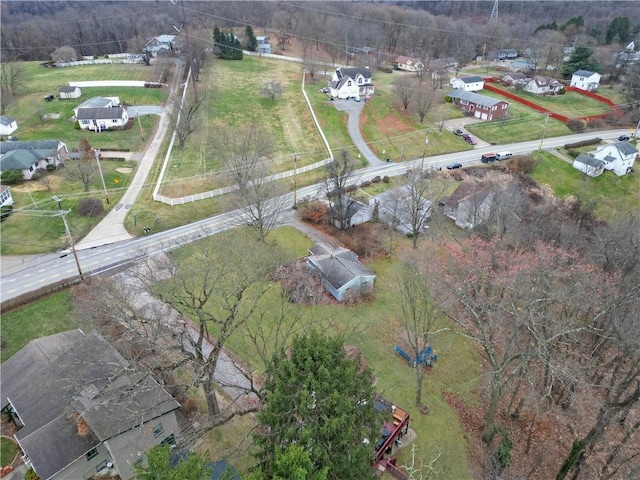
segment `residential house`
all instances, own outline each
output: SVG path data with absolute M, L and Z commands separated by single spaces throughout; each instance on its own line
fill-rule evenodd
M 272 48 L 266 36 L 258 36 L 256 37 L 257 43 L 257 51 L 262 54 L 268 54 L 272 53 Z
M 473 92 L 466 92 L 462 90 L 454 90 L 448 94 L 457 108 L 463 110 L 466 114 L 482 120 L 492 120 L 504 118 L 508 117 L 508 111 L 509 103 L 503 100 L 478 94 Z
M 468 77 L 458 77 L 451 79 L 449 83 L 455 89 L 462 90 L 468 92 L 473 92 L 481 90 L 484 88 L 484 79 L 479 76 L 472 76 Z
M 58 140 L 41 140 L 37 141 L 22 141 L 0 142 L 0 172 L 10 170 L 18 170 L 22 171 L 23 179 L 30 180 L 38 169 L 46 169 L 49 164 L 57 166 L 62 163 L 67 158 L 68 152 L 66 144 Z
M 373 95 L 375 90 L 372 81 L 372 76 L 369 67 L 338 67 L 333 73 L 328 85 L 332 97 L 342 99 L 355 98 Z
M 80 109 L 89 108 L 108 108 L 120 106 L 120 101 L 119 97 L 104 97 L 96 96 L 98 97 L 93 97 L 83 102 L 74 109 L 74 114 L 77 118 L 78 112 Z
M 562 84 L 558 81 L 554 79 L 548 77 L 540 76 L 536 75 L 526 83 L 523 87 L 524 91 L 538 95 L 556 94 L 564 88 Z
M 111 129 L 121 129 L 125 127 L 129 120 L 128 112 L 125 107 L 113 107 L 109 108 L 83 108 L 78 110 L 77 119 L 81 129 L 99 132 Z
M 39 478 L 56 480 L 97 478 L 101 476 L 128 480 L 134 477 L 132 470 L 134 464 L 142 462 L 144 453 L 157 444 L 175 444 L 179 433 L 176 411 L 180 406 L 165 389 L 146 373 L 137 373 L 125 359 L 95 331 L 86 334 L 80 330 L 73 330 L 33 340 L 2 364 L 2 392 L 0 408 L 9 415 L 18 428 L 14 437 L 22 451 L 25 464 L 33 469 Z
M 532 72 L 538 69 L 535 64 L 528 60 L 522 59 L 518 59 L 509 62 L 508 67 L 511 71 L 520 72 Z
M 0 207 L 11 206 L 12 206 L 14 202 L 12 196 L 11 191 L 9 186 L 4 185 L 0 185 Z
M 376 275 L 359 261 L 357 255 L 350 250 L 340 247 L 336 247 L 323 243 L 315 244 L 309 251 L 309 255 L 306 258 L 307 263 L 312 270 L 320 276 L 328 292 L 339 301 L 347 300 L 363 293 L 367 293 L 373 290 Z
M 580 69 L 573 73 L 571 79 L 570 86 L 583 90 L 588 91 L 594 91 L 598 89 L 601 76 L 599 73 Z
M 411 57 L 402 56 L 398 56 L 394 61 L 394 68 L 398 70 L 406 71 L 411 72 L 422 72 L 424 69 L 424 63 L 420 59 Z
M 413 235 L 413 229 L 412 223 L 415 216 L 412 211 L 414 207 L 427 213 L 419 215 L 426 220 L 430 218 L 431 212 L 432 202 L 416 195 L 414 201 L 414 196 L 411 191 L 412 185 L 405 185 L 394 189 L 389 190 L 375 196 L 370 199 L 369 206 L 375 209 L 377 204 L 378 214 L 378 220 L 406 235 Z M 424 230 L 424 226 L 420 230 L 419 234 Z
M 68 99 L 79 98 L 81 95 L 81 91 L 80 87 L 76 86 L 62 86 L 59 90 L 59 99 Z
M 18 125 L 16 120 L 10 117 L 2 115 L 0 118 L 0 136 L 6 136 L 10 135 L 18 129 Z
M 605 162 L 586 154 L 579 154 L 574 160 L 573 167 L 591 177 L 596 177 L 602 174 L 605 166 Z
M 519 72 L 513 72 L 504 75 L 500 78 L 503 84 L 512 86 L 517 87 L 523 87 L 532 79 L 523 73 Z
M 488 52 L 487 57 L 488 60 L 509 60 L 514 59 L 518 57 L 518 49 L 502 49 L 500 50 L 493 50 Z
M 180 53 L 181 46 L 180 41 L 176 35 L 172 35 L 164 34 L 165 35 L 160 35 L 153 38 L 148 41 L 143 50 L 148 53 L 152 57 L 156 57 L 159 55 L 167 55 L 175 53 Z
M 628 141 L 620 141 L 615 143 L 602 146 L 598 148 L 594 151 L 589 153 L 595 158 L 604 162 L 604 169 L 612 171 L 618 176 L 629 174 L 632 170 L 634 162 L 638 154 L 638 150 L 631 145 Z
M 488 221 L 490 216 L 494 193 L 490 190 L 473 182 L 462 182 L 452 195 L 441 200 L 440 204 L 445 215 L 453 220 L 458 227 L 466 229 L 472 229 L 477 227 Z
M 451 57 L 446 58 L 432 59 L 428 61 L 426 66 L 428 70 L 435 71 L 445 71 L 451 68 L 455 68 L 458 66 L 458 62 L 455 58 Z
M 331 202 L 330 216 L 332 220 L 332 224 L 339 229 L 353 227 L 370 221 L 372 216 L 372 208 L 347 196 L 341 196 L 342 208 L 338 202 Z

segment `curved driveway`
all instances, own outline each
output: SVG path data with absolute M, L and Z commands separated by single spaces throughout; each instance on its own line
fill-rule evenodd
M 370 166 L 386 165 L 386 162 L 381 161 L 367 145 L 362 136 L 359 126 L 359 120 L 360 114 L 366 102 L 357 102 L 353 100 L 337 99 L 332 101 L 338 111 L 346 111 L 348 115 L 348 120 L 347 124 L 348 132 L 355 146 L 365 158 L 368 162 Z

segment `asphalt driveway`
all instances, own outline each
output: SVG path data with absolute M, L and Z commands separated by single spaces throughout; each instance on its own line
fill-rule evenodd
M 130 106 L 126 107 L 129 118 L 134 118 L 138 116 L 149 115 L 161 115 L 163 111 L 163 106 L 149 106 L 141 105 L 139 106 Z
M 335 108 L 340 111 L 346 111 L 348 114 L 348 122 L 347 124 L 348 132 L 354 144 L 358 150 L 365 158 L 371 166 L 385 165 L 386 163 L 378 158 L 365 142 L 359 128 L 359 121 L 360 113 L 366 104 L 364 101 L 358 102 L 351 100 L 336 99 L 332 102 Z

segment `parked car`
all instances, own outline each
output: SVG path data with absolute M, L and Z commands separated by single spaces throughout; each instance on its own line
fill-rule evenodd
M 512 153 L 507 151 L 502 151 L 504 152 L 499 152 L 496 154 L 496 158 L 498 161 L 502 161 L 505 160 L 509 158 L 513 155 Z
M 496 154 L 494 153 L 486 153 L 481 156 L 481 162 L 484 163 L 491 163 L 495 162 L 498 158 Z
M 465 135 L 463 130 L 459 129 L 457 129 L 453 131 L 454 134 L 458 136 L 462 136 Z
M 618 137 L 618 141 L 627 141 L 631 138 L 627 135 L 622 135 Z
M 446 166 L 446 168 L 450 170 L 461 168 L 462 168 L 462 164 L 460 163 L 453 163 Z
M 472 145 L 476 145 L 477 144 L 477 140 L 473 137 L 470 135 L 466 134 L 462 136 L 462 137 L 466 142 Z

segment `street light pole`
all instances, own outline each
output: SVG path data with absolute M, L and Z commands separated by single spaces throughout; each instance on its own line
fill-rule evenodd
M 105 181 L 99 158 L 100 156 L 100 150 L 98 149 L 94 149 L 94 154 L 98 167 L 103 187 L 104 193 L 106 199 L 106 203 L 109 204 L 109 199 Z
M 296 180 L 297 174 L 297 160 L 298 154 L 294 152 L 294 169 L 293 184 L 294 188 L 293 197 L 293 209 L 297 209 L 297 182 L 296 184 L 297 178 Z

